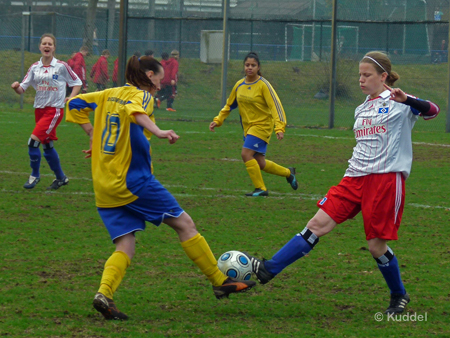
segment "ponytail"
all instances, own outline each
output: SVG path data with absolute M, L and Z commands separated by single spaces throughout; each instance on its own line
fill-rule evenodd
M 163 70 L 162 65 L 157 60 L 150 56 L 146 56 L 138 57 L 134 55 L 128 60 L 126 67 L 125 76 L 127 82 L 139 88 L 148 87 L 154 90 L 156 87 L 151 80 L 147 77 L 146 72 L 153 71 L 156 75 Z

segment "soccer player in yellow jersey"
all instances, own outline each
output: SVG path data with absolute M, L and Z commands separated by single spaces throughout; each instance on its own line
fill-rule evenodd
M 160 87 L 160 82 L 164 75 L 164 71 L 160 63 L 152 57 L 139 57 L 134 56 L 129 59 L 126 69 L 126 78 L 128 82 L 125 86 L 87 94 L 78 95 L 68 102 L 67 121 L 79 124 L 90 137 L 91 143 L 90 149 L 82 151 L 92 158 L 92 173 L 97 209 L 114 243 L 116 249 L 106 262 L 101 280 L 100 287 L 94 298 L 93 305 L 106 319 L 125 320 L 129 317 L 116 308 L 113 297 L 135 253 L 135 232 L 145 230 L 146 220 L 157 226 L 164 222 L 177 232 L 182 247 L 187 255 L 207 277 L 212 284 L 214 294 L 217 298 L 228 297 L 229 294 L 248 290 L 257 283 L 250 281 L 241 281 L 227 277 L 217 268 L 217 262 L 206 241 L 198 232 L 192 219 L 179 205 L 175 199 L 152 174 L 148 140 L 144 134 L 145 129 L 159 138 L 167 138 L 171 144 L 176 142 L 179 137 L 173 130 L 162 130 L 149 118 L 148 111 L 153 96 Z M 95 115 L 94 126 L 89 119 L 89 114 L 92 110 Z
M 274 128 L 278 140 L 283 140 L 286 124 L 286 116 L 279 98 L 269 82 L 261 76 L 259 56 L 251 51 L 244 60 L 245 77 L 236 83 L 224 107 L 211 123 L 209 129 L 214 132 L 214 127 L 220 127 L 233 109 L 239 108 L 244 135 L 244 143 L 241 154 L 247 170 L 255 188 L 253 192 L 245 194 L 248 196 L 268 196 L 268 190 L 265 185 L 262 177 L 261 170 L 268 173 L 284 177 L 295 191 L 298 187 L 295 168 L 286 168 L 264 158 Z

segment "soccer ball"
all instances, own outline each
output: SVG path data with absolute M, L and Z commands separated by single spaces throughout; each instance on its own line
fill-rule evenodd
M 221 255 L 218 261 L 218 268 L 226 275 L 230 277 L 242 280 L 248 280 L 251 278 L 252 270 L 249 258 L 243 253 L 239 251 L 228 251 Z

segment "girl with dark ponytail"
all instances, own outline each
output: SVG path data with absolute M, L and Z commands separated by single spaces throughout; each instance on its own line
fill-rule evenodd
M 244 133 L 244 143 L 241 154 L 248 173 L 255 188 L 253 192 L 245 194 L 248 196 L 268 196 L 268 190 L 265 185 L 262 177 L 261 170 L 268 173 L 284 177 L 293 189 L 297 190 L 298 186 L 295 168 L 291 167 L 287 168 L 265 159 L 266 150 L 274 128 L 278 140 L 283 140 L 286 124 L 286 116 L 280 100 L 270 83 L 261 76 L 259 56 L 254 52 L 249 52 L 244 59 L 244 69 L 246 76 L 235 84 L 225 106 L 213 120 L 209 127 L 211 131 L 221 126 L 232 110 L 238 107 Z
M 83 151 L 92 159 L 92 174 L 97 208 L 115 246 L 115 250 L 106 262 L 99 288 L 93 300 L 93 307 L 107 319 L 126 320 L 128 316 L 116 308 L 113 297 L 135 253 L 135 232 L 145 230 L 146 221 L 158 226 L 163 222 L 173 228 L 177 233 L 183 249 L 187 255 L 200 269 L 212 283 L 214 295 L 218 298 L 227 297 L 231 293 L 248 290 L 257 283 L 250 281 L 240 281 L 226 277 L 217 267 L 217 262 L 206 241 L 198 232 L 192 219 L 179 205 L 177 201 L 152 174 L 149 142 L 143 131 L 145 130 L 160 138 L 167 138 L 172 145 L 180 137 L 172 130 L 162 130 L 148 117 L 153 115 L 153 95 L 159 90 L 164 71 L 160 63 L 153 58 L 147 56 L 139 57 L 133 56 L 128 60 L 125 76 L 128 82 L 125 86 L 77 96 L 68 102 L 67 121 L 79 124 L 90 137 L 91 149 Z M 92 110 L 95 114 L 94 126 L 90 123 L 89 115 Z

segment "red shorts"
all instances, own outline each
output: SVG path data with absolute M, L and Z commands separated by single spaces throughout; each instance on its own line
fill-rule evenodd
M 35 119 L 36 125 L 32 133 L 33 135 L 37 136 L 42 144 L 46 144 L 53 140 L 57 140 L 56 129 L 62 120 L 63 116 L 64 108 L 44 107 L 46 108 L 35 108 Z
M 362 210 L 365 232 L 367 240 L 378 238 L 388 240 L 398 240 L 397 232 L 400 225 L 404 207 L 405 195 L 405 180 L 402 174 L 396 172 L 384 174 L 374 174 L 358 177 L 344 177 L 338 185 L 331 187 L 327 194 L 322 200 L 318 201 L 317 206 L 329 215 L 335 222 L 339 224 L 354 217 Z

